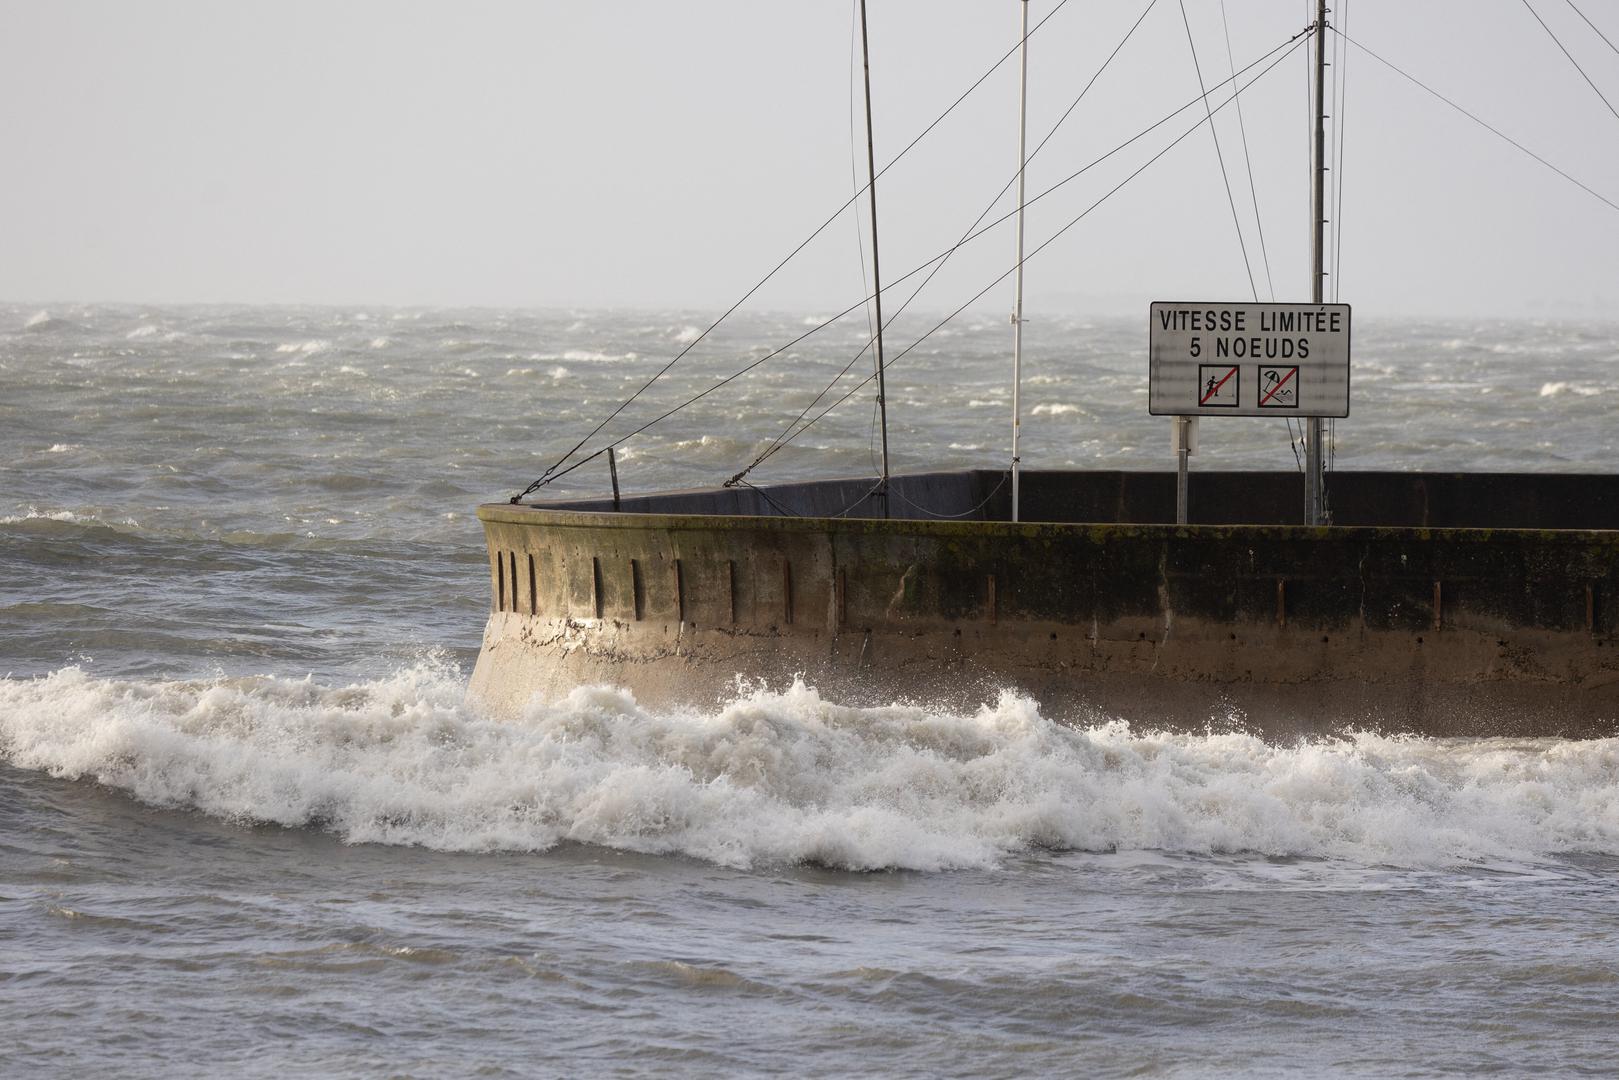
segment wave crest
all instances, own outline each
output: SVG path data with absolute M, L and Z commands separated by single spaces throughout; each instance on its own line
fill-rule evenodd
M 98 781 L 152 805 L 184 807 L 239 821 L 326 828 L 350 842 L 413 844 L 446 850 L 544 850 L 566 841 L 693 856 L 735 866 L 808 861 L 850 869 L 982 867 L 1029 848 L 1260 853 L 1416 867 L 1535 857 L 1572 851 L 1619 853 L 1619 741 L 1439 740 L 1362 736 L 1277 747 L 1247 735 L 1149 735 L 1119 723 L 1080 730 L 1052 723 L 1031 700 L 1009 694 L 967 716 L 902 705 L 860 710 L 829 702 L 800 682 L 783 691 L 740 688 L 736 699 L 713 710 L 648 710 L 623 690 L 587 686 L 512 723 L 496 722 L 463 704 L 464 683 L 448 666 L 424 664 L 389 677 L 340 688 L 281 678 L 147 681 L 99 679 L 74 666 L 37 680 L 0 680 L 0 754 L 13 765 Z

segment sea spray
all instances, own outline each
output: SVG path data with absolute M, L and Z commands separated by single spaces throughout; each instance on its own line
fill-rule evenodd
M 1619 741 L 1436 740 L 1369 734 L 1275 746 L 1244 734 L 1185 735 L 1134 731 L 1122 722 L 1078 729 L 1051 722 L 1030 699 L 1007 693 L 973 713 L 959 714 L 906 705 L 856 709 L 825 700 L 810 686 L 748 690 L 707 710 L 648 710 L 620 689 L 582 686 L 556 705 L 534 704 L 518 722 L 496 722 L 464 704 L 461 676 L 447 665 L 423 663 L 387 677 L 344 686 L 274 677 L 174 681 L 106 679 L 74 666 L 35 680 L 0 680 L 0 756 L 15 766 L 101 783 L 151 805 L 187 808 L 241 822 L 327 829 L 349 842 L 420 845 L 441 850 L 539 851 L 572 841 L 646 853 L 684 854 L 731 866 L 811 862 L 847 869 L 986 867 L 1028 849 L 1265 854 L 1416 867 L 1535 858 L 1570 852 L 1619 853 Z

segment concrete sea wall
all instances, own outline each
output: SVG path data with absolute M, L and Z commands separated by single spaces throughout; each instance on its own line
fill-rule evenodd
M 490 555 L 491 612 L 471 690 L 494 711 L 514 715 L 535 692 L 550 697 L 593 681 L 627 686 L 648 704 L 710 704 L 734 691 L 738 674 L 779 685 L 799 673 L 841 703 L 913 701 L 967 709 L 1009 687 L 1036 696 L 1046 714 L 1081 724 L 1119 717 L 1145 727 L 1246 727 L 1282 737 L 1354 726 L 1440 735 L 1604 735 L 1619 731 L 1619 536 L 1606 521 L 1619 507 L 1619 487 L 1568 484 L 1562 511 L 1530 508 L 1535 516 L 1593 526 L 1546 528 L 1205 524 L 1185 527 L 1120 521 L 1043 523 L 781 516 L 802 492 L 772 488 L 776 516 L 742 516 L 709 506 L 744 493 L 680 493 L 631 511 L 494 504 L 480 508 Z M 1337 477 L 1341 521 L 1359 502 L 1393 520 L 1513 520 L 1530 500 L 1551 501 L 1563 478 L 1480 482 L 1414 474 L 1369 474 L 1361 490 Z M 1148 511 L 1163 492 L 1159 474 L 1037 474 L 1025 490 L 1035 513 L 1120 518 Z M 996 474 L 936 474 L 904 496 L 917 506 L 924 497 L 993 515 Z M 1251 474 L 1220 507 L 1237 514 L 1254 491 L 1288 496 L 1289 475 Z M 858 486 L 816 494 L 827 507 L 862 494 Z

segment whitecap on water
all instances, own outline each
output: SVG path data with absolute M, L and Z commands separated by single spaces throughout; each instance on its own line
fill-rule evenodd
M 66 510 L 54 511 L 41 511 L 34 507 L 28 507 L 24 514 L 0 517 L 0 524 L 18 524 L 26 521 L 43 520 L 70 523 L 83 523 L 94 519 L 86 519 L 71 511 Z
M 1539 397 L 1554 397 L 1569 393 L 1579 396 L 1586 397 L 1599 395 L 1603 392 L 1601 388 L 1563 381 L 1545 382 L 1539 390 Z
M 1119 722 L 1080 730 L 1048 721 L 1032 701 L 1009 693 L 969 714 L 905 705 L 857 709 L 826 700 L 801 682 L 781 691 L 742 688 L 733 701 L 712 709 L 648 709 L 623 690 L 583 686 L 556 704 L 531 706 L 519 721 L 498 722 L 465 705 L 461 677 L 446 666 L 423 664 L 387 677 L 342 687 L 281 678 L 145 681 L 102 679 L 73 666 L 37 680 L 0 680 L 0 756 L 15 766 L 97 781 L 149 804 L 186 807 L 228 819 L 327 829 L 349 841 L 420 845 L 437 849 L 539 851 L 570 841 L 648 853 L 679 853 L 733 866 L 811 862 L 852 869 L 983 867 L 1025 850 L 1231 852 L 1341 859 L 1365 865 L 1426 866 L 1520 862 L 1572 851 L 1619 853 L 1619 741 L 1438 740 L 1370 735 L 1279 746 L 1242 734 L 1178 735 L 1138 732 Z
M 48 310 L 39 310 L 29 317 L 23 324 L 24 330 L 34 332 L 42 332 L 71 327 L 73 324 L 66 320 L 54 317 Z
M 331 347 L 330 341 L 323 339 L 313 339 L 304 341 L 286 342 L 275 346 L 275 352 L 279 354 L 299 354 L 308 355 L 326 351 Z

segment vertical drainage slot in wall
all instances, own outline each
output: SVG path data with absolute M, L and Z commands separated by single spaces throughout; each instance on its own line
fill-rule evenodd
M 682 623 L 686 622 L 686 608 L 682 561 L 676 558 L 673 562 L 673 567 L 676 603 L 678 621 Z
M 537 615 L 537 579 L 534 555 L 530 552 L 527 556 L 530 609 L 530 615 Z
M 496 610 L 505 611 L 505 563 L 501 553 L 496 550 L 494 557 L 496 572 L 496 585 L 495 596 Z
M 511 595 L 511 609 L 515 614 L 520 608 L 519 599 L 519 589 L 515 551 L 508 554 L 510 575 Z
M 592 585 L 594 618 L 602 619 L 604 610 L 603 582 L 599 557 L 592 556 Z
M 633 616 L 636 621 L 640 621 L 644 617 L 645 596 L 640 564 L 638 560 L 631 559 L 630 564 L 632 591 L 632 602 Z
M 792 576 L 790 563 L 784 559 L 782 567 L 783 613 L 785 625 L 792 625 L 794 620 Z

